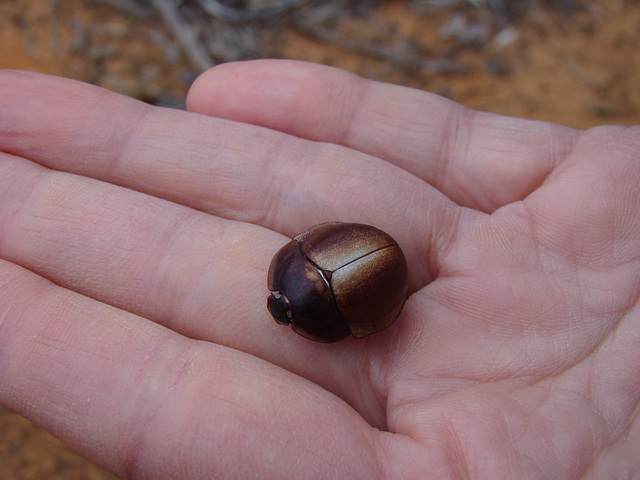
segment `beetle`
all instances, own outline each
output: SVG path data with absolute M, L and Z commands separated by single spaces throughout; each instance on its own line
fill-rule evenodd
M 335 342 L 351 335 L 358 338 L 378 332 L 392 324 L 401 312 L 407 296 L 407 264 L 403 253 L 397 242 L 388 234 L 372 226 L 355 223 L 330 222 L 314 226 L 297 236 L 278 251 L 271 261 L 268 276 L 268 287 L 271 292 L 267 301 L 268 310 L 279 325 L 291 325 L 295 332 L 309 339 L 320 342 Z

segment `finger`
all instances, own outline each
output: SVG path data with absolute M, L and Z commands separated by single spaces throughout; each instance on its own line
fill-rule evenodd
M 427 181 L 459 204 L 490 212 L 501 206 L 524 198 L 539 185 L 554 167 L 563 160 L 575 141 L 577 131 L 546 123 L 508 118 L 470 110 L 444 98 L 421 91 L 368 81 L 330 67 L 291 61 L 256 61 L 221 65 L 207 72 L 197 79 L 189 93 L 187 105 L 190 111 L 264 126 L 312 140 L 340 144 L 389 161 Z
M 56 286 L 14 265 L 0 261 L 0 402 L 46 428 L 82 454 L 123 478 L 382 478 L 382 467 L 378 459 L 376 433 L 345 403 L 311 383 L 256 358 L 224 347 L 190 340 L 143 319 Z
M 382 333 L 367 341 L 346 340 L 338 344 L 328 345 L 311 342 L 276 324 L 267 311 L 267 271 L 272 255 L 287 241 L 281 235 L 253 225 L 218 218 L 160 199 L 101 182 L 47 169 L 28 161 L 5 155 L 0 165 L 0 257 L 22 266 L 60 285 L 162 324 L 188 337 L 222 344 L 250 353 L 314 381 L 348 401 L 372 424 L 384 426 L 386 386 L 380 376 L 370 376 L 360 368 L 365 358 L 381 372 L 393 367 L 384 360 L 393 347 L 387 341 L 395 332 Z M 399 321 L 394 329 L 410 329 L 412 323 Z
M 258 216 L 253 204 L 265 198 L 265 190 L 242 176 L 258 165 L 249 161 L 259 157 L 260 148 L 270 143 L 265 129 L 245 128 L 235 122 L 210 121 L 173 110 L 153 108 L 141 102 L 80 82 L 30 72 L 14 71 L 0 71 L 0 102 L 3 114 L 0 118 L 0 150 L 33 160 L 52 169 L 66 171 L 111 182 L 211 212 L 233 215 L 249 209 L 246 217 Z M 242 196 L 235 188 L 245 188 Z
M 0 78 L 0 102 L 4 111 L 0 121 L 0 149 L 32 159 L 51 168 L 89 176 L 121 185 L 229 218 L 261 224 L 293 237 L 313 224 L 331 220 L 370 223 L 386 231 L 396 238 L 411 260 L 410 279 L 413 290 L 427 283 L 438 269 L 439 254 L 455 235 L 460 214 L 452 203 L 421 180 L 384 161 L 342 147 L 306 141 L 266 129 L 164 109 L 153 108 L 127 98 L 81 83 L 29 73 L 5 72 Z

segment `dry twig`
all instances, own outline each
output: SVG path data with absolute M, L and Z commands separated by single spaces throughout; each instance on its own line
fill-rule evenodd
M 184 19 L 174 5 L 170 0 L 151 0 L 154 6 L 158 11 L 166 24 L 171 30 L 178 40 L 190 60 L 200 71 L 204 71 L 214 66 L 215 63 L 209 54 L 199 41 L 190 26 Z
M 333 44 L 345 49 L 356 53 L 373 57 L 385 61 L 402 68 L 406 68 L 418 70 L 428 73 L 463 74 L 468 72 L 469 67 L 462 63 L 447 59 L 442 59 L 428 60 L 418 56 L 384 45 L 348 39 L 341 36 L 334 31 L 329 29 L 317 26 L 307 25 L 302 22 L 296 22 L 293 26 L 302 33 L 309 35 L 320 42 Z
M 139 17 L 147 17 L 152 14 L 152 9 L 145 5 L 139 3 L 134 0 L 98 0 L 101 2 L 119 9 Z
M 315 0 L 283 0 L 272 6 L 257 8 L 238 9 L 226 6 L 217 0 L 196 0 L 203 10 L 213 17 L 230 22 L 244 22 L 268 19 L 273 16 L 281 14 L 291 10 L 313 2 Z

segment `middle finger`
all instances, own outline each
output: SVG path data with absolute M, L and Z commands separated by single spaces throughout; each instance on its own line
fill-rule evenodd
M 353 221 L 373 224 L 388 232 L 398 240 L 411 264 L 410 281 L 414 290 L 425 285 L 438 267 L 438 253 L 455 232 L 458 215 L 454 204 L 425 182 L 388 162 L 336 145 L 308 141 L 263 128 L 171 110 L 155 108 L 95 87 L 62 79 L 24 73 L 6 77 L 0 91 L 4 114 L 0 119 L 0 149 L 29 158 L 48 167 L 89 176 L 128 187 L 227 218 L 264 225 L 291 237 L 321 221 Z M 21 135 L 11 135 L 18 127 Z

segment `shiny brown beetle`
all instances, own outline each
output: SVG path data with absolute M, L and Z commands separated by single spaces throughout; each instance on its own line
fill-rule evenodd
M 268 272 L 268 287 L 271 292 L 267 304 L 270 313 L 279 324 L 287 325 L 291 324 L 294 331 L 309 339 L 321 342 L 335 342 L 351 334 L 358 338 L 380 331 L 390 325 L 398 316 L 404 305 L 407 293 L 407 267 L 404 254 L 394 239 L 383 231 L 368 225 L 349 223 L 323 223 L 310 228 L 280 249 L 273 258 Z

